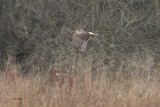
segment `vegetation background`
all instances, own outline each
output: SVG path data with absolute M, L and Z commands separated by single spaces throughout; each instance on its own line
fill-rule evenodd
M 159 13 L 160 9 L 158 0 L 99 0 L 40 0 L 1 0 L 0 7 L 0 37 L 1 69 L 4 63 L 10 55 L 14 57 L 17 63 L 21 64 L 23 66 L 23 70 L 26 71 L 34 67 L 40 67 L 46 69 L 50 66 L 60 61 L 64 64 L 66 60 L 72 60 L 73 58 L 72 50 L 71 45 L 71 35 L 69 31 L 71 30 L 83 28 L 90 31 L 100 34 L 97 36 L 90 41 L 86 54 L 92 58 L 92 64 L 96 65 L 103 66 L 102 63 L 108 67 L 114 68 L 119 65 L 124 65 L 131 64 L 133 60 L 134 62 L 146 65 L 144 62 L 148 60 L 153 60 L 152 64 L 159 64 L 160 56 L 160 17 Z
M 158 84 L 159 79 L 160 61 L 160 0 L 0 0 L 0 66 L 2 77 L 8 76 L 4 72 L 8 72 L 9 80 L 4 77 L 0 83 L 3 87 L 1 92 L 0 97 L 7 96 L 11 97 L 20 96 L 25 99 L 24 105 L 36 106 L 40 105 L 44 101 L 46 105 L 55 106 L 74 106 L 74 104 L 81 106 L 87 106 L 94 102 L 99 106 L 103 106 L 107 104 L 111 106 L 123 105 L 140 106 L 144 105 L 149 106 L 156 106 L 160 100 L 160 96 L 157 96 L 160 88 Z M 83 54 L 75 54 L 72 47 L 70 30 L 79 29 L 82 28 L 92 32 L 100 34 L 99 35 L 91 39 L 88 44 L 87 51 Z M 46 85 L 50 79 L 48 80 L 40 74 L 48 72 L 47 77 L 56 71 L 57 72 L 68 74 L 79 74 L 73 76 L 73 86 L 71 94 L 63 93 L 59 90 L 58 85 L 53 86 L 50 84 Z M 28 77 L 19 77 L 15 72 L 26 74 L 29 73 L 38 73 L 38 76 L 29 75 Z M 5 86 L 3 81 L 12 81 L 16 82 L 16 85 L 9 84 Z M 29 101 L 39 97 L 40 94 L 41 101 Z M 76 96 L 77 102 L 81 101 L 84 103 L 72 103 Z M 20 81 L 26 80 L 26 86 L 19 82 Z M 0 104 L 6 105 L 5 99 L 0 102 Z M 12 93 L 15 92 L 13 95 L 7 94 L 5 90 Z M 64 86 L 61 90 L 65 91 L 68 86 Z M 56 93 L 52 96 L 50 96 L 49 92 Z M 61 101 L 64 103 L 52 102 L 53 101 Z M 90 91 L 92 98 L 88 97 Z M 107 77 L 104 76 L 104 71 L 107 75 Z M 32 93 L 32 98 L 28 92 Z M 33 83 L 37 81 L 38 85 Z M 131 94 L 125 94 L 126 91 Z M 134 101 L 140 101 L 135 104 Z M 18 90 L 14 90 L 16 86 Z M 23 87 L 27 87 L 24 91 Z M 70 96 L 70 100 L 66 99 Z M 100 99 L 108 99 L 103 101 Z M 54 96 L 57 92 L 57 97 Z M 35 90 L 32 90 L 34 86 Z M 100 102 L 96 102 L 97 99 Z

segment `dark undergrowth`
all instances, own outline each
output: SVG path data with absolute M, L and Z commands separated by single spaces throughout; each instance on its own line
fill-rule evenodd
M 141 69 L 152 68 L 160 65 L 160 27 L 159 4 L 160 4 L 158 0 L 128 0 L 130 1 L 122 0 L 80 0 L 82 1 L 74 0 L 11 0 L 1 0 L 0 7 L 0 56 L 1 58 L 0 63 L 1 69 L 4 69 L 5 63 L 9 56 L 12 56 L 15 62 L 21 66 L 21 72 L 26 73 L 33 69 L 37 69 L 37 73 L 41 69 L 45 70 L 49 70 L 50 66 L 58 67 L 56 69 L 64 69 L 70 71 L 73 66 L 76 66 L 76 63 L 81 63 L 87 59 L 91 59 L 92 70 L 105 68 L 104 71 L 109 70 L 116 70 L 119 66 L 123 66 L 124 71 L 127 71 L 137 69 Z M 91 31 L 99 34 L 99 35 L 91 39 L 88 45 L 85 55 L 75 55 L 72 49 L 71 36 L 70 31 L 74 29 L 79 29 L 82 28 L 88 30 L 86 31 Z

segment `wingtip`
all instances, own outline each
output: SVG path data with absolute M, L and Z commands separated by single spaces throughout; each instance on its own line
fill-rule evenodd
M 89 32 L 90 35 L 95 35 L 93 36 L 99 35 L 92 32 Z

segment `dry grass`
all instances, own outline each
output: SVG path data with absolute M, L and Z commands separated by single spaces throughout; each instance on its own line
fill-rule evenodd
M 126 78 L 125 73 L 122 73 L 121 66 L 117 71 L 116 75 L 104 73 L 96 73 L 92 74 L 90 67 L 86 67 L 75 74 L 70 75 L 64 74 L 59 74 L 43 73 L 39 73 L 35 75 L 31 73 L 25 76 L 18 74 L 18 69 L 17 65 L 13 64 L 8 68 L 6 69 L 8 73 L 1 73 L 0 86 L 0 105 L 3 107 L 61 107 L 117 107 L 157 107 L 160 103 L 160 88 L 159 81 L 160 75 L 158 71 L 151 74 L 147 73 L 143 73 L 137 72 L 132 74 Z M 69 82 L 70 78 L 74 81 Z

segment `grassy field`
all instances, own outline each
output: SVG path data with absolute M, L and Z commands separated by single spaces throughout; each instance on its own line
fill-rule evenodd
M 52 72 L 43 72 L 35 74 L 30 73 L 26 75 L 22 75 L 22 74 L 18 72 L 18 65 L 13 63 L 9 65 L 6 69 L 5 73 L 1 73 L 0 80 L 0 105 L 3 107 L 62 107 L 158 107 L 160 104 L 160 83 L 159 85 L 160 77 L 160 69 L 154 69 L 153 73 L 136 71 L 129 74 L 123 72 L 121 67 L 119 67 L 114 75 L 110 72 L 103 72 L 93 73 L 91 70 L 91 66 L 88 66 L 82 69 L 77 70 L 76 73 L 68 74 L 58 73 L 54 68 Z

